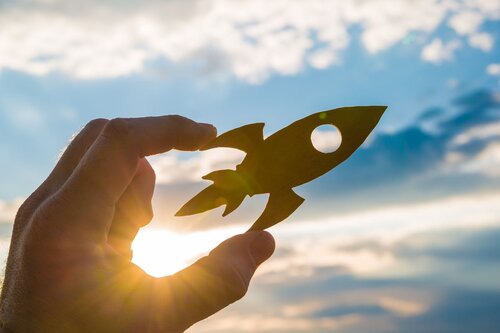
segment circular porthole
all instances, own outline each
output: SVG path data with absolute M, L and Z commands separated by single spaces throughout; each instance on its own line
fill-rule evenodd
M 331 153 L 336 151 L 340 147 L 342 140 L 341 134 L 338 128 L 331 124 L 327 124 L 316 127 L 311 134 L 311 141 L 314 148 L 320 152 L 325 153 Z

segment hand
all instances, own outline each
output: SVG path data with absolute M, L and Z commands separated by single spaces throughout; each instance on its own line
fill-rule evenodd
M 182 332 L 193 324 L 213 314 L 243 296 L 257 267 L 274 252 L 274 239 L 265 231 L 250 232 L 228 239 L 199 261 L 174 275 L 162 278 L 152 278 L 131 262 L 131 243 L 140 228 L 152 219 L 151 199 L 156 177 L 145 156 L 166 152 L 171 149 L 196 150 L 217 134 L 212 125 L 196 123 L 179 115 L 132 119 L 96 120 L 89 123 L 73 140 L 48 178 L 23 204 L 16 217 L 1 298 L 0 319 L 7 332 L 20 333 L 56 332 L 60 333 L 101 332 Z

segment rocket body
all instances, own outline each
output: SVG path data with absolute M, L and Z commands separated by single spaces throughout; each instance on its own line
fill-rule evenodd
M 380 119 L 386 108 L 385 106 L 361 106 L 359 107 L 347 107 L 319 112 L 299 120 L 263 140 L 263 123 L 248 125 L 223 133 L 206 146 L 203 150 L 219 147 L 230 147 L 243 150 L 248 154 L 235 170 L 220 170 L 211 173 L 202 178 L 214 181 L 214 184 L 201 192 L 182 207 L 176 215 L 191 215 L 226 204 L 225 215 L 237 208 L 246 195 L 252 196 L 256 194 L 270 193 L 270 198 L 265 210 L 251 229 L 263 229 L 279 222 L 290 215 L 304 200 L 293 192 L 292 188 L 308 182 L 326 173 L 347 159 L 363 143 Z M 342 141 L 338 149 L 330 153 L 324 153 L 315 149 L 310 136 L 316 127 L 329 124 L 336 126 L 341 133 Z

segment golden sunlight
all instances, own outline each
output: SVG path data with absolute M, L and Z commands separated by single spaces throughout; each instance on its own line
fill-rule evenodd
M 140 230 L 132 245 L 133 253 L 132 261 L 143 269 L 149 274 L 156 277 L 170 275 L 186 267 L 191 264 L 199 258 L 209 253 L 211 249 L 216 246 L 225 239 L 235 234 L 235 230 L 227 228 L 186 234 L 173 232 L 169 230 L 158 228 L 146 228 Z

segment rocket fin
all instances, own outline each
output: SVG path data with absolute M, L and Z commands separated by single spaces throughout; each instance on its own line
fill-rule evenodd
M 243 180 L 235 170 L 220 170 L 210 173 L 202 178 L 214 181 L 214 183 L 203 190 L 186 203 L 176 214 L 176 216 L 182 216 L 196 214 L 224 205 L 226 206 L 223 216 L 227 215 L 239 207 L 239 206 L 247 194 L 245 191 Z
M 239 207 L 239 206 L 244 199 L 246 194 L 241 191 L 247 187 L 247 186 L 244 180 L 235 170 L 226 169 L 224 170 L 218 170 L 210 173 L 202 177 L 202 178 L 207 180 L 211 180 L 219 187 L 226 190 L 224 196 L 226 200 L 226 207 L 223 213 L 223 217 L 227 215 Z
M 227 201 L 224 195 L 220 189 L 213 185 L 210 185 L 195 196 L 182 206 L 180 210 L 174 216 L 183 216 L 196 214 L 207 211 L 220 206 L 226 204 Z
M 282 221 L 288 217 L 303 203 L 304 199 L 298 195 L 291 189 L 282 191 L 271 193 L 267 204 L 265 210 L 249 230 L 263 230 L 276 224 Z
M 230 195 L 226 196 L 226 206 L 222 216 L 225 216 L 229 214 L 239 207 L 246 195 L 239 192 L 234 192 Z
M 216 185 L 222 189 L 227 192 L 237 192 L 237 193 L 246 191 L 246 193 L 250 193 L 251 189 L 247 181 L 235 170 L 227 169 L 222 170 L 218 170 L 210 173 L 202 177 L 204 179 L 213 181 Z
M 202 179 L 209 180 L 219 184 L 222 182 L 233 181 L 233 178 L 235 178 L 239 177 L 236 171 L 234 170 L 228 169 L 224 169 L 222 170 L 218 170 L 211 172 L 208 174 L 202 177 Z
M 221 147 L 225 147 L 238 149 L 248 153 L 248 152 L 252 150 L 263 142 L 263 131 L 264 123 L 253 123 L 255 124 L 250 124 L 231 130 L 220 135 L 203 147 L 202 146 L 201 150 L 207 150 L 212 148 Z

